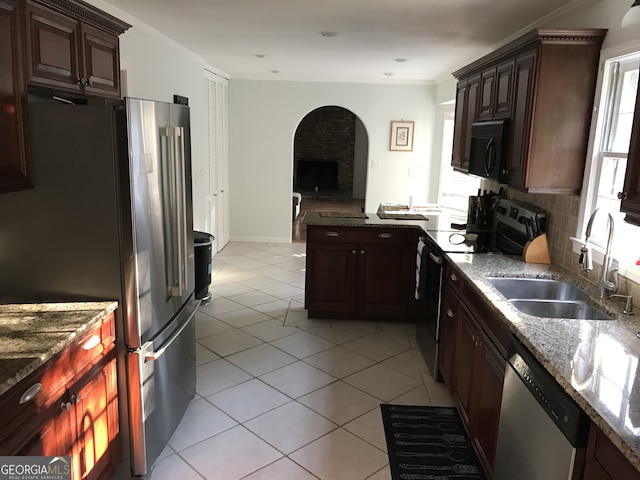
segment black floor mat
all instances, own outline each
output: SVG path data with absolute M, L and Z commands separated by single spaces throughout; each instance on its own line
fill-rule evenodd
M 411 406 L 380 404 L 381 409 L 392 476 L 392 480 L 486 480 L 486 479 L 474 450 L 467 436 L 462 423 L 455 408 L 447 407 Z

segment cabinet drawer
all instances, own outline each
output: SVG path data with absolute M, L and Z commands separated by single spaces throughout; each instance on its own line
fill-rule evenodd
M 374 244 L 405 245 L 410 245 L 411 241 L 414 236 L 414 230 L 410 228 L 389 228 L 367 227 L 331 227 L 310 225 L 307 229 L 307 242 L 326 243 Z
M 71 363 L 75 372 L 80 373 L 91 367 L 95 359 L 104 354 L 115 343 L 115 333 L 114 314 L 112 313 L 100 321 L 68 347 L 70 352 Z
M 463 292 L 464 288 L 464 281 L 462 276 L 452 264 L 447 262 L 445 266 L 445 280 L 452 289 L 459 295 Z
M 51 360 L 6 392 L 0 399 L 0 409 L 3 413 L 0 417 L 0 455 L 15 455 L 15 449 L 25 438 L 29 431 L 36 428 L 43 423 L 50 414 L 51 408 L 55 409 L 65 391 L 68 380 L 73 376 L 69 374 L 69 365 L 66 359 L 59 358 L 58 360 Z

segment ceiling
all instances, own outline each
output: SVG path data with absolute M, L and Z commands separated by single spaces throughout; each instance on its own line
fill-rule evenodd
M 567 12 L 599 0 L 106 0 L 111 4 L 158 30 L 203 58 L 209 64 L 234 78 L 282 80 L 388 83 L 425 83 L 438 80 L 484 54 L 501 41 L 560 12 Z M 331 32 L 336 36 L 322 36 L 320 32 Z

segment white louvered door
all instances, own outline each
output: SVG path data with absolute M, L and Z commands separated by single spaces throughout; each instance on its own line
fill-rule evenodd
M 205 70 L 204 89 L 208 106 L 208 191 L 207 200 L 208 204 L 207 231 L 215 236 L 214 252 L 218 252 L 228 243 L 229 237 L 229 131 L 228 108 L 228 80 Z

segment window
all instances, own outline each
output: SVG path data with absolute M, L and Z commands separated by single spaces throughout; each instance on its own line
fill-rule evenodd
M 454 127 L 454 111 L 446 111 L 444 120 L 441 163 L 440 186 L 438 204 L 451 210 L 456 214 L 460 215 L 466 219 L 468 207 L 468 201 L 469 195 L 474 195 L 481 186 L 482 179 L 458 172 L 451 167 Z
M 611 254 L 623 264 L 634 265 L 640 254 L 637 244 L 637 239 L 640 234 L 640 228 L 624 222 L 624 215 L 620 211 L 620 201 L 617 197 L 618 192 L 622 192 L 627 160 L 639 74 L 640 53 L 611 59 L 606 62 L 604 72 L 599 127 L 594 150 L 594 161 L 591 172 L 592 179 L 586 203 L 584 223 L 585 229 L 590 214 L 597 208 L 602 210 L 594 220 L 590 241 L 604 249 L 607 241 L 607 225 L 608 217 L 603 213 L 609 213 L 614 217 L 615 233 Z M 584 231 L 577 234 L 581 239 Z

